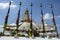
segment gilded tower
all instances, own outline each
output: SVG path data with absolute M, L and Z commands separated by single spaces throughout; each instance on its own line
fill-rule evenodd
M 27 9 L 24 14 L 24 16 L 22 20 L 22 22 L 28 22 L 30 20 L 29 17 L 29 11 Z

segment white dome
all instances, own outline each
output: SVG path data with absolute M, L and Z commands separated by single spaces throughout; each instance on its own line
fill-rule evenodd
M 9 26 L 16 26 L 16 24 L 14 23 L 10 24 L 7 25 Z
M 18 29 L 21 30 L 29 30 L 30 28 L 30 23 L 28 22 L 23 22 Z M 32 26 L 34 30 L 39 29 L 39 28 L 33 21 Z

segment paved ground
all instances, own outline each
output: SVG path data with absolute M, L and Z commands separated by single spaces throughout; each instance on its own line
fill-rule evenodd
M 44 38 L 37 37 L 35 38 L 31 38 L 19 37 L 17 38 L 13 37 L 9 37 L 3 36 L 5 37 L 0 37 L 0 40 L 60 40 L 60 39 L 56 38 L 50 38 L 52 39 Z

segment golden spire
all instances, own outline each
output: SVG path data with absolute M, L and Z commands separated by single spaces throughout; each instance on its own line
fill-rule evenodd
M 28 22 L 29 20 L 29 11 L 27 9 L 24 14 L 24 16 L 22 20 L 22 22 Z

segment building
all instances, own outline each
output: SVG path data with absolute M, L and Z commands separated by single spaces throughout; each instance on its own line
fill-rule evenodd
M 43 35 L 44 34 L 47 38 L 49 36 L 53 37 L 54 36 L 55 37 L 56 36 L 56 32 L 54 32 L 54 27 L 53 27 L 50 25 L 46 23 L 44 24 L 45 26 L 45 33 L 43 33 L 43 27 L 42 25 L 37 25 L 36 22 L 35 23 L 33 19 L 32 21 L 32 32 L 31 32 L 33 36 L 38 36 L 42 37 Z M 30 26 L 31 18 L 29 16 L 29 11 L 27 9 L 24 14 L 24 16 L 22 20 L 21 19 L 21 23 L 19 23 L 18 32 L 18 36 L 24 36 L 22 37 L 27 36 L 31 36 L 30 31 Z M 16 24 L 15 23 L 7 25 L 6 29 L 4 33 L 4 35 L 8 36 L 12 36 L 16 35 L 16 30 L 17 32 L 16 28 Z

